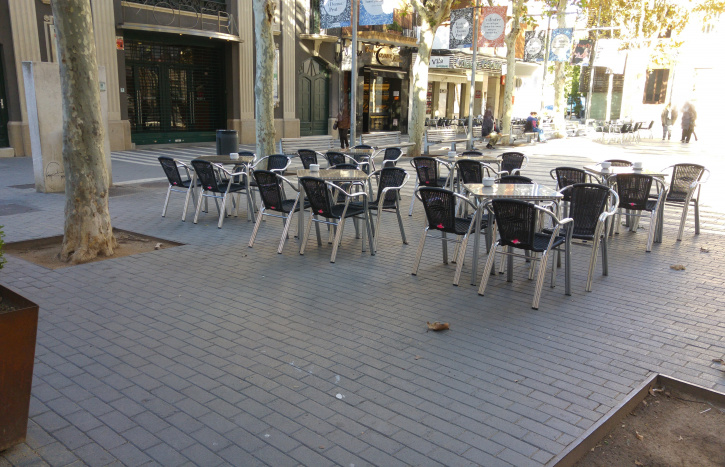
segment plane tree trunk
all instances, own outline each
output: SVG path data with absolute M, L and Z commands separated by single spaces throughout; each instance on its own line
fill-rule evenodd
M 66 195 L 64 236 L 60 256 L 62 260 L 74 263 L 82 263 L 93 259 L 99 255 L 110 256 L 117 245 L 112 228 L 108 203 L 109 179 L 104 154 L 104 141 L 105 133 L 101 111 L 99 80 L 90 0 L 53 0 L 52 7 L 60 60 L 60 76 L 62 97 L 63 133 L 63 145 L 62 149 L 65 177 L 65 191 Z
M 272 27 L 275 6 L 273 0 L 253 0 L 254 21 L 256 56 L 255 105 L 256 113 L 256 153 L 259 158 L 274 154 L 275 129 L 274 124 L 273 79 L 274 52 L 275 50 L 273 38 Z

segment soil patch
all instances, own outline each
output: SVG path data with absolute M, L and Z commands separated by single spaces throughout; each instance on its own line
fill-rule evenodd
M 680 466 L 725 467 L 725 404 L 709 402 L 689 392 L 665 388 L 650 389 L 649 395 L 588 453 L 574 465 L 578 467 L 601 466 L 645 466 L 649 467 Z
M 58 269 L 75 265 L 60 260 L 59 257 L 63 236 L 55 236 L 46 238 L 5 244 L 4 251 L 8 254 L 49 269 Z M 156 250 L 169 248 L 182 245 L 183 244 L 118 229 L 113 229 L 118 245 L 112 256 L 100 256 L 89 262 L 95 262 L 138 254 Z

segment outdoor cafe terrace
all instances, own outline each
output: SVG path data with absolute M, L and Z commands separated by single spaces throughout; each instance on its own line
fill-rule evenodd
M 476 278 L 471 286 L 472 241 L 458 287 L 452 284 L 457 264 L 443 264 L 440 242 L 428 238 L 416 276 L 411 275 L 426 216 L 419 201 L 407 216 L 416 177 L 406 157 L 397 164 L 412 175 L 402 191 L 402 218 L 408 244 L 403 244 L 395 214 L 383 214 L 376 253 L 362 252 L 351 221 L 346 227 L 334 264 L 324 227 L 322 246 L 311 238 L 301 256 L 296 218 L 281 255 L 277 253 L 283 221 L 267 217 L 251 249 L 248 244 L 254 226 L 242 201 L 239 216 L 226 217 L 220 230 L 213 201 L 195 226 L 192 207 L 185 223 L 181 219 L 184 196 L 172 195 L 166 218 L 160 216 L 168 185 L 156 158 L 164 154 L 188 162 L 214 148 L 141 149 L 112 154 L 114 174 L 132 181 L 131 170 L 159 180 L 123 183 L 111 189 L 110 210 L 114 227 L 184 244 L 178 247 L 51 271 L 8 255 L 1 281 L 41 305 L 27 442 L 0 454 L 0 466 L 50 463 L 200 465 L 544 465 L 556 458 L 655 372 L 725 392 L 725 366 L 712 361 L 725 356 L 725 278 L 721 264 L 725 258 L 725 164 L 714 146 L 667 144 L 645 139 L 638 144 L 600 144 L 583 137 L 518 148 L 530 159 L 521 174 L 548 188 L 557 188 L 549 172 L 557 166 L 582 167 L 607 159 L 641 161 L 646 169 L 658 170 L 679 162 L 700 163 L 712 172 L 701 193 L 701 233 L 695 236 L 692 209 L 681 241 L 676 240 L 681 209 L 666 207 L 661 241 L 645 252 L 649 220 L 643 220 L 637 233 L 624 229 L 608 240 L 609 276 L 602 276 L 600 256 L 590 292 L 585 291 L 590 249 L 572 247 L 571 296 L 565 295 L 564 266 L 556 269 L 557 287 L 549 288 L 550 263 L 537 311 L 531 308 L 535 285 L 523 260 L 516 259 L 512 283 L 503 274 L 490 277 L 483 297 L 477 292 L 487 257 L 482 240 Z M 0 159 L 0 219 L 8 243 L 62 234 L 64 195 L 35 193 L 28 158 Z M 449 322 L 448 331 L 427 332 L 426 322 Z M 293 180 L 299 163 L 287 172 Z

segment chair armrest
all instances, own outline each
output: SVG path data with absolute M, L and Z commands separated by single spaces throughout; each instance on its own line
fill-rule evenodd
M 275 173 L 277 177 L 285 182 L 296 191 L 298 192 L 300 191 L 299 188 L 288 179 L 285 177 L 279 174 Z
M 367 198 L 368 194 L 364 190 L 359 192 L 353 193 L 349 193 L 339 186 L 334 183 L 330 182 L 325 182 L 328 186 L 339 191 L 340 192 L 348 198 L 355 198 L 361 196 Z
M 469 205 L 475 210 L 476 210 L 480 209 L 474 204 L 466 197 L 458 193 L 455 193 L 454 191 L 453 195 Z

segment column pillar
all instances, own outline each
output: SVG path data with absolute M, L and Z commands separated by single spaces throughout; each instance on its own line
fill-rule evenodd
M 283 119 L 283 134 L 278 136 L 287 137 L 300 137 L 300 123 L 296 116 L 296 73 L 295 54 L 296 40 L 295 36 L 296 16 L 296 4 L 295 0 L 283 0 L 282 11 L 282 47 L 280 60 L 281 64 L 282 99 Z
M 255 74 L 254 44 L 253 9 L 251 0 L 237 0 L 237 18 L 240 37 L 243 42 L 238 45 L 238 68 L 234 73 L 238 78 L 239 96 L 240 120 L 229 126 L 238 130 L 241 144 L 256 144 L 255 118 L 254 72 Z
M 26 156 L 31 154 L 30 140 L 22 62 L 26 61 L 39 62 L 41 58 L 39 43 L 39 34 L 36 13 L 35 2 L 24 0 L 9 0 L 8 4 L 12 31 L 13 49 L 15 58 L 15 67 L 21 111 L 21 121 L 8 121 L 8 133 L 10 145 L 15 149 L 16 156 Z
M 121 121 L 120 99 L 121 95 L 119 83 L 117 54 L 115 36 L 116 30 L 113 0 L 95 0 L 92 5 L 93 25 L 96 45 L 97 61 L 98 66 L 104 66 L 106 71 L 106 85 L 108 104 L 108 127 L 111 150 L 123 150 L 132 148 L 130 126 L 129 120 Z
M 462 83 L 461 86 L 460 112 L 460 118 L 467 118 L 469 114 L 469 108 L 471 89 L 470 83 Z

